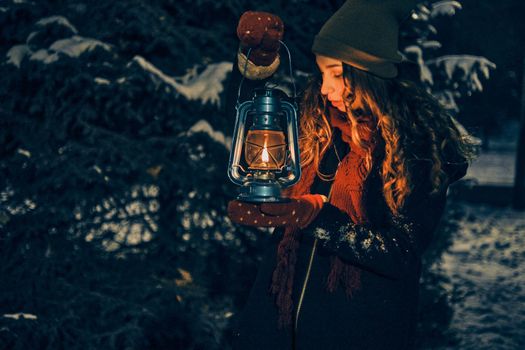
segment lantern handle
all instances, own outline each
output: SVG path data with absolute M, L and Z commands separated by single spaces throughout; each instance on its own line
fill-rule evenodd
M 295 106 L 289 102 L 283 101 L 282 103 L 282 107 L 285 112 L 287 119 L 287 132 L 288 140 L 293 140 L 290 145 L 291 149 L 289 151 L 288 157 L 290 157 L 292 164 L 291 168 L 289 169 L 291 172 L 286 178 L 278 179 L 283 187 L 288 187 L 293 185 L 298 182 L 301 176 L 300 158 L 299 149 L 297 129 L 297 112 Z
M 292 68 L 292 60 L 290 51 L 286 44 L 281 40 L 278 41 L 285 47 L 288 56 L 289 70 L 290 78 L 292 83 L 293 89 L 293 100 L 295 104 L 297 94 L 296 91 L 296 86 Z
M 292 83 L 293 89 L 293 99 L 294 104 L 296 104 L 296 100 L 297 94 L 295 81 L 293 73 L 292 64 L 292 60 L 290 51 L 287 45 L 281 40 L 278 41 L 285 47 L 288 56 L 289 70 L 290 78 Z M 242 77 L 239 85 L 237 95 L 236 106 L 237 108 L 240 104 L 239 102 L 243 83 L 245 78 L 245 75 L 247 71 L 248 62 L 250 54 L 252 49 L 250 48 L 249 48 L 246 55 L 246 60 L 243 69 Z
M 252 49 L 250 48 L 249 48 L 246 55 L 246 60 L 244 66 L 241 80 L 239 84 L 237 95 L 236 106 L 236 108 L 238 108 L 240 104 L 239 100 L 240 100 L 241 91 L 242 87 L 245 77 L 246 71 L 247 73 L 248 60 Z

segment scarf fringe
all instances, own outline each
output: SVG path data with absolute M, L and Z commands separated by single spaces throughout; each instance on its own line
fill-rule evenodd
M 292 313 L 294 304 L 292 299 L 293 283 L 297 258 L 297 250 L 299 246 L 299 230 L 286 227 L 283 237 L 280 242 L 277 251 L 277 264 L 272 276 L 272 281 L 269 290 L 275 297 L 275 303 L 278 308 L 278 325 L 279 329 L 290 326 L 292 322 Z M 354 222 L 361 222 L 366 221 L 366 215 L 362 203 L 363 191 L 353 186 L 348 186 L 350 182 L 354 185 L 356 178 L 350 171 L 353 167 L 351 163 L 356 160 L 348 154 L 343 161 L 344 171 L 338 173 L 334 181 L 332 193 L 340 194 L 332 197 L 330 203 L 347 213 Z M 358 268 L 344 262 L 339 257 L 333 256 L 331 260 L 331 268 L 326 281 L 327 292 L 333 293 L 341 283 L 346 295 L 349 300 L 361 286 L 361 272 Z M 298 184 L 285 191 L 286 196 L 293 197 L 308 193 L 317 173 L 312 165 L 303 170 L 302 177 Z

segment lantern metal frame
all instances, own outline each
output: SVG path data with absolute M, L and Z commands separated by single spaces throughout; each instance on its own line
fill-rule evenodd
M 284 46 L 288 55 L 289 71 L 293 89 L 293 96 L 290 103 L 286 94 L 282 90 L 270 88 L 258 89 L 251 101 L 239 103 L 241 91 L 250 55 L 252 49 L 248 50 L 241 81 L 238 88 L 236 108 L 236 120 L 228 168 L 228 176 L 233 183 L 240 186 L 240 192 L 237 199 L 248 202 L 285 202 L 290 200 L 281 196 L 281 189 L 294 185 L 300 180 L 301 173 L 299 152 L 297 119 L 298 119 L 296 99 L 297 95 L 292 69 L 291 52 L 283 41 L 279 40 L 280 44 Z M 243 168 L 241 164 L 241 159 L 246 133 L 246 123 L 249 115 L 255 115 L 254 124 L 257 130 L 277 130 L 282 131 L 280 118 L 283 114 L 286 118 L 286 129 L 287 151 L 285 155 L 284 164 L 278 171 L 272 170 L 254 170 L 250 171 Z
M 299 181 L 301 174 L 297 126 L 297 106 L 285 100 L 286 95 L 282 90 L 269 88 L 257 89 L 253 100 L 244 102 L 236 106 L 237 112 L 228 169 L 228 175 L 231 181 L 237 185 L 241 186 L 238 199 L 247 202 L 284 202 L 288 200 L 280 195 L 282 189 L 293 185 Z M 259 130 L 276 130 L 281 123 L 280 117 L 286 117 L 286 131 L 287 149 L 283 166 L 278 170 L 247 170 L 241 164 L 241 159 L 245 145 L 247 117 L 254 116 L 254 126 Z

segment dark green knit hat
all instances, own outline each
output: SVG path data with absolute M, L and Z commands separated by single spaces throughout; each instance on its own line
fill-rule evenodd
M 399 25 L 409 14 L 416 4 L 416 0 L 347 0 L 343 5 L 323 26 L 314 39 L 312 49 L 314 53 L 340 60 L 345 63 L 383 78 L 392 78 L 398 75 L 396 64 L 401 62 L 402 57 L 398 50 Z

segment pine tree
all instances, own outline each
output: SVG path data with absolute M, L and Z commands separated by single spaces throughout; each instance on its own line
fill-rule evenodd
M 312 70 L 311 40 L 322 24 L 344 1 L 309 0 L 255 2 L 244 0 L 214 1 L 208 0 L 98 1 L 69 1 L 9 2 L 0 9 L 0 102 L 0 279 L 5 287 L 0 290 L 0 306 L 9 316 L 0 318 L 3 335 L 0 344 L 13 349 L 66 347 L 75 349 L 158 348 L 211 349 L 224 348 L 232 314 L 236 315 L 251 285 L 268 231 L 234 227 L 226 215 L 226 204 L 237 190 L 227 179 L 226 170 L 234 116 L 224 114 L 220 104 L 237 45 L 234 28 L 242 12 L 251 8 L 280 14 L 286 24 L 285 39 L 292 52 L 294 68 L 308 75 Z M 406 48 L 407 55 L 419 48 L 424 59 L 420 71 L 430 70 L 432 82 L 422 79 L 435 94 L 454 83 L 460 64 L 453 65 L 452 78 L 438 75 L 439 67 L 450 67 L 431 57 L 431 11 L 429 5 L 421 5 L 415 45 Z M 479 76 L 480 65 L 471 65 L 465 77 Z

